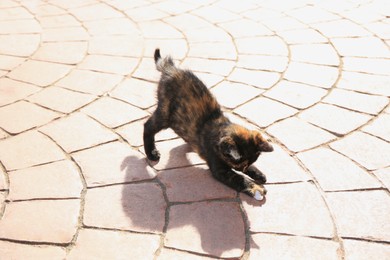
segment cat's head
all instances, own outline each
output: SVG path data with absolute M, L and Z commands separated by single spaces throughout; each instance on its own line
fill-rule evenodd
M 257 131 L 247 129 L 241 126 L 235 124 L 228 127 L 219 141 L 218 146 L 218 151 L 222 160 L 226 162 L 232 168 L 239 171 L 246 172 L 248 167 L 256 161 L 259 155 L 263 152 L 272 152 L 273 148 L 271 144 Z

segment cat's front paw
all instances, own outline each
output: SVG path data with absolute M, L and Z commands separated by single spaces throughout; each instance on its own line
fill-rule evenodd
M 260 201 L 264 199 L 266 194 L 267 194 L 267 190 L 261 185 L 253 183 L 250 187 L 244 190 L 243 192 L 250 196 L 255 198 L 256 200 Z
M 160 152 L 156 149 L 154 149 L 150 152 L 152 153 L 147 154 L 148 159 L 154 162 L 159 161 L 160 159 Z
M 249 176 L 258 183 L 261 184 L 265 184 L 267 181 L 267 179 L 265 175 L 259 170 L 256 167 L 250 166 L 246 173 Z

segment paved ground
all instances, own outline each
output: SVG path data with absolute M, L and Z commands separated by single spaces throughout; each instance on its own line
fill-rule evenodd
M 241 1 L 215 0 L 190 1 L 50 0 L 22 1 L 0 0 L 0 259 L 187 259 L 230 258 L 253 259 L 390 259 L 390 50 L 390 7 L 387 1 Z M 192 68 L 209 86 L 232 119 L 250 127 L 261 128 L 274 140 L 275 152 L 260 157 L 256 164 L 268 177 L 268 195 L 264 204 L 237 193 L 214 180 L 201 159 L 171 131 L 162 132 L 158 137 L 162 160 L 152 168 L 145 161 L 142 144 L 143 123 L 154 109 L 157 74 L 151 58 L 155 47 L 160 47 L 164 55 L 170 53 L 184 67 Z

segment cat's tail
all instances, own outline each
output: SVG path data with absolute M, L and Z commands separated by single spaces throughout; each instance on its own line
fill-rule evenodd
M 177 69 L 174 64 L 172 58 L 169 56 L 164 57 L 166 58 L 162 58 L 160 53 L 160 49 L 157 48 L 154 53 L 154 60 L 156 65 L 156 69 L 161 72 L 170 75 L 174 75 L 177 70 Z

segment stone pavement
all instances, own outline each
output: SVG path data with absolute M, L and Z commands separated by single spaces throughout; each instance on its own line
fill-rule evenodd
M 211 259 L 215 258 L 256 259 L 390 259 L 390 4 L 385 0 L 338 1 L 273 1 L 183 0 L 179 1 L 71 0 L 0 0 L 0 259 Z M 204 163 L 182 140 L 169 130 L 160 133 L 157 137 L 162 160 L 152 168 L 145 160 L 142 139 L 143 123 L 155 108 L 156 81 L 159 77 L 152 60 L 153 50 L 159 46 L 164 54 L 171 54 L 182 67 L 192 68 L 209 87 L 232 119 L 252 128 L 260 128 L 274 141 L 275 152 L 260 156 L 256 164 L 268 177 L 266 202 L 259 202 L 245 195 L 237 193 L 214 180 Z

